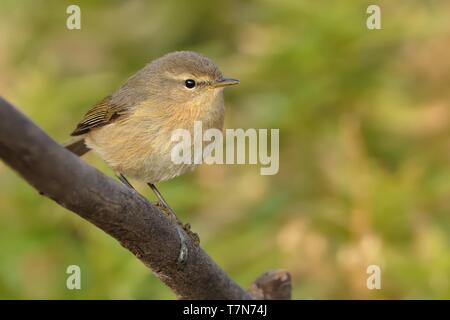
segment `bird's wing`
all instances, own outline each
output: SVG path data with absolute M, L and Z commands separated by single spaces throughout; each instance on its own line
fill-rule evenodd
M 109 124 L 120 116 L 126 113 L 129 108 L 128 106 L 123 104 L 119 104 L 112 102 L 111 96 L 108 96 L 96 104 L 87 112 L 83 118 L 79 123 L 76 128 L 70 135 L 75 136 L 80 135 L 86 133 L 91 129 Z

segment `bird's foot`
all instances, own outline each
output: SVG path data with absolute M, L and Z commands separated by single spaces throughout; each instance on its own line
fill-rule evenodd
M 157 201 L 156 203 L 155 201 L 155 206 L 160 209 L 162 209 L 164 213 L 169 214 L 166 210 L 166 206 L 159 201 Z
M 200 244 L 200 239 L 199 235 L 191 230 L 191 227 L 189 223 L 185 224 L 182 223 L 178 218 L 171 208 L 167 206 L 163 203 L 159 201 L 155 203 L 155 206 L 162 210 L 166 215 L 180 226 L 182 227 L 182 228 L 188 235 L 195 244 L 198 245 Z
M 193 242 L 198 246 L 200 243 L 200 239 L 199 235 L 191 230 L 191 227 L 189 223 L 182 225 L 184 230 L 190 237 Z

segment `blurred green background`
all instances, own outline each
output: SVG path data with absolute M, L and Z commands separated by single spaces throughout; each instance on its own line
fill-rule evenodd
M 0 94 L 12 102 L 58 141 L 63 142 L 88 108 L 118 87 L 130 75 L 153 59 L 173 50 L 194 50 L 207 55 L 217 63 L 226 75 L 239 78 L 241 85 L 226 92 L 226 128 L 280 128 L 280 172 L 274 176 L 259 176 L 259 165 L 202 166 L 194 173 L 160 184 L 160 189 L 176 212 L 200 234 L 203 248 L 243 287 L 248 287 L 259 274 L 274 268 L 285 268 L 292 273 L 294 299 L 361 298 L 450 298 L 450 1 L 302 1 L 298 0 L 200 1 L 23 1 L 1 0 L 0 8 Z M 175 296 L 145 267 L 115 241 L 88 223 L 37 193 L 9 168 L 0 162 L 0 298 L 112 299 L 171 299 Z M 82 273 L 82 290 L 66 290 L 66 267 L 71 264 L 80 265 Z M 66 8 L 70 3 L 81 6 L 82 30 L 66 29 Z M 382 11 L 382 30 L 367 30 L 368 4 L 379 4 Z M 368 290 L 366 268 L 372 264 L 380 265 L 382 290 Z M 91 153 L 84 159 L 109 175 L 114 175 L 98 157 Z M 147 187 L 134 182 L 142 193 L 154 199 Z

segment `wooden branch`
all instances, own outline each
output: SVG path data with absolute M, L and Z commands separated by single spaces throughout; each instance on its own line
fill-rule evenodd
M 124 186 L 87 164 L 54 141 L 8 102 L 0 97 L 0 157 L 36 189 L 42 194 L 52 199 L 62 206 L 76 213 L 119 241 L 121 245 L 129 250 L 158 276 L 180 299 L 219 299 L 288 298 L 282 289 L 284 296 L 277 296 L 276 290 L 270 289 L 273 294 L 264 294 L 264 288 L 268 288 L 267 283 L 263 286 L 254 285 L 259 291 L 253 296 L 242 289 L 199 247 L 186 236 L 188 255 L 184 264 L 178 263 L 181 242 L 177 229 L 164 214 L 138 193 Z M 274 287 L 280 286 L 280 281 L 275 280 Z
M 291 276 L 287 271 L 283 270 L 274 270 L 263 274 L 254 282 L 252 286 L 249 290 L 249 292 L 255 299 L 270 300 L 291 300 Z

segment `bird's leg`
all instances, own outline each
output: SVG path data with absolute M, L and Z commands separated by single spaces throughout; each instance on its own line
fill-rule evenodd
M 123 174 L 119 173 L 117 174 L 116 174 L 118 179 L 126 186 L 130 188 L 131 189 L 135 190 L 135 189 L 131 184 L 126 178 Z
M 200 240 L 199 236 L 191 230 L 191 228 L 189 224 L 185 224 L 185 225 L 179 220 L 174 211 L 173 211 L 155 185 L 151 183 L 147 183 L 157 197 L 159 201 L 157 205 L 163 209 L 173 220 L 183 227 L 183 228 L 196 244 L 199 244 Z
M 163 197 L 162 195 L 154 184 L 150 183 L 148 183 L 148 184 L 154 193 L 157 197 L 159 201 L 156 205 L 166 210 L 170 213 L 174 215 L 176 219 L 176 216 L 174 212 L 170 207 Z
M 182 226 L 185 231 L 187 229 L 180 223 L 172 209 L 167 204 L 162 196 L 156 188 L 156 186 L 149 184 L 152 188 L 152 189 L 158 197 L 160 199 L 161 205 L 157 205 L 167 210 L 169 215 L 172 219 L 175 218 L 176 223 L 177 221 L 176 228 L 177 232 L 180 239 L 180 250 L 178 258 L 178 265 L 183 268 L 186 263 L 188 258 L 188 247 L 186 242 L 186 238 L 181 228 Z M 126 178 L 123 174 L 119 173 L 118 172 L 117 176 L 120 181 L 126 186 L 133 190 L 136 190 Z M 195 243 L 199 243 L 198 235 L 194 234 L 196 237 L 193 236 L 189 229 L 187 231 Z

